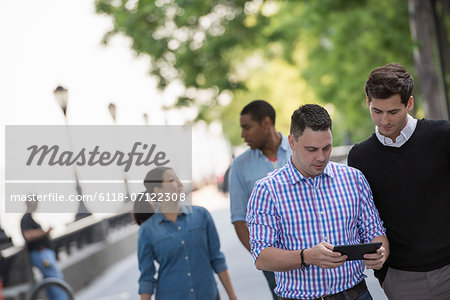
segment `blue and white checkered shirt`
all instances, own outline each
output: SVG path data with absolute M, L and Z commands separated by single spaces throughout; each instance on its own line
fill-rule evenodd
M 257 182 L 250 198 L 248 208 L 247 218 L 250 234 L 250 242 L 255 262 L 263 248 L 272 247 L 288 250 L 298 250 L 312 247 L 324 241 L 334 245 L 365 243 L 371 241 L 375 236 L 384 235 L 385 231 L 373 202 L 372 195 L 368 182 L 359 170 L 340 164 L 329 162 L 322 174 L 313 178 L 304 177 L 289 160 L 285 166 L 273 172 L 266 177 Z M 275 272 L 277 286 L 274 292 L 282 297 L 293 298 L 314 298 L 337 293 L 355 286 L 365 277 L 363 273 L 365 266 L 362 261 L 347 261 L 344 265 L 334 269 L 324 269 L 313 265 L 305 269 L 298 269 L 285 272 Z

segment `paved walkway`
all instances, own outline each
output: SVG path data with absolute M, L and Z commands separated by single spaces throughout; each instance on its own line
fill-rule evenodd
M 228 198 L 218 192 L 214 186 L 208 186 L 194 193 L 193 197 L 193 201 L 195 205 L 203 206 L 210 210 L 214 219 L 221 240 L 222 250 L 225 254 L 230 273 L 238 298 L 242 300 L 272 300 L 270 293 L 264 277 L 261 272 L 255 269 L 250 255 L 246 249 L 241 245 L 235 234 L 234 229 L 230 222 L 229 203 Z M 135 254 L 112 266 L 102 277 L 97 280 L 89 287 L 77 294 L 76 300 L 135 300 L 139 299 L 137 292 L 138 287 L 137 282 L 139 275 L 137 264 L 137 256 Z M 371 270 L 367 272 L 368 277 L 367 282 L 374 300 L 383 300 L 387 299 L 373 275 Z M 217 279 L 219 290 L 223 300 L 227 299 L 225 291 Z

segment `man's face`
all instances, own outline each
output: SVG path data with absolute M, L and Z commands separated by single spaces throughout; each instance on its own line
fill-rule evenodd
M 36 201 L 27 201 L 26 204 L 27 208 L 27 212 L 32 213 L 36 211 L 37 210 L 38 202 Z
M 410 98 L 406 106 L 402 103 L 400 95 L 395 95 L 386 99 L 382 99 L 372 98 L 370 103 L 367 98 L 367 104 L 370 110 L 370 113 L 373 121 L 378 128 L 379 132 L 384 136 L 391 138 L 395 142 L 396 138 L 400 135 L 401 130 L 406 126 L 407 122 L 407 116 L 408 112 L 412 110 L 413 106 L 413 97 Z
M 332 148 L 332 133 L 330 129 L 322 131 L 314 131 L 308 127 L 303 132 L 303 134 L 295 142 L 295 138 L 291 135 L 289 135 L 289 140 L 290 146 L 293 152 L 292 157 L 292 161 L 294 165 L 303 176 L 308 177 L 314 177 L 322 174 L 325 168 L 328 163 Z
M 260 149 L 264 144 L 266 139 L 269 132 L 268 121 L 269 117 L 265 119 L 260 122 L 253 120 L 250 114 L 245 114 L 240 116 L 241 136 L 247 144 L 252 149 Z

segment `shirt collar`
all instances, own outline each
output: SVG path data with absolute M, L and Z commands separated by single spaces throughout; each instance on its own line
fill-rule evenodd
M 323 174 L 328 176 L 329 177 L 334 178 L 335 176 L 333 171 L 334 169 L 332 167 L 332 162 L 329 161 L 327 164 L 327 165 L 324 170 Z
M 292 162 L 292 155 L 288 162 L 287 167 L 289 175 L 290 180 L 293 185 L 301 181 L 304 181 L 311 177 L 306 177 L 301 174 L 297 169 Z M 318 177 L 325 175 L 334 178 L 334 176 L 333 171 L 331 166 L 332 162 L 328 162 L 327 166 L 325 168 L 323 173 L 317 176 Z
M 290 147 L 288 138 L 282 133 L 280 131 L 279 133 L 281 136 L 281 142 L 279 146 L 279 148 L 283 149 L 285 152 L 289 151 Z M 264 155 L 261 149 L 256 149 L 259 156 L 263 156 Z
M 407 114 L 407 123 L 400 133 L 401 134 L 397 137 L 395 143 L 391 138 L 383 136 L 379 131 L 378 127 L 376 125 L 375 129 L 375 132 L 378 139 L 383 145 L 388 146 L 399 147 L 409 140 L 409 139 L 412 135 L 413 134 L 417 124 L 417 119 L 414 118 Z
M 155 214 L 151 217 L 155 218 L 155 221 L 158 223 L 162 223 L 163 221 L 167 221 L 167 220 L 161 212 L 161 210 L 160 206 L 158 206 L 157 205 L 156 210 Z M 185 205 L 180 205 L 180 210 L 179 215 L 185 215 L 191 212 L 192 212 L 192 207 Z

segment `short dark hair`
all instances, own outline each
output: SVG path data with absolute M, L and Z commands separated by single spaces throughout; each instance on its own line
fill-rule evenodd
M 267 102 L 263 100 L 254 100 L 245 106 L 242 110 L 240 114 L 240 115 L 249 114 L 250 114 L 252 119 L 258 122 L 261 122 L 265 117 L 269 117 L 272 122 L 272 125 L 275 125 L 275 120 L 276 116 L 274 108 Z
M 386 99 L 398 94 L 401 98 L 401 102 L 406 106 L 412 94 L 414 86 L 414 82 L 412 76 L 401 64 L 395 63 L 391 63 L 384 66 L 372 70 L 369 75 L 365 85 L 365 92 L 369 102 L 370 102 L 372 97 L 379 99 Z
M 306 128 L 310 128 L 315 131 L 324 131 L 332 128 L 332 121 L 326 109 L 319 105 L 315 104 L 306 104 L 301 106 L 292 114 L 291 119 L 290 133 L 296 139 L 301 136 Z

